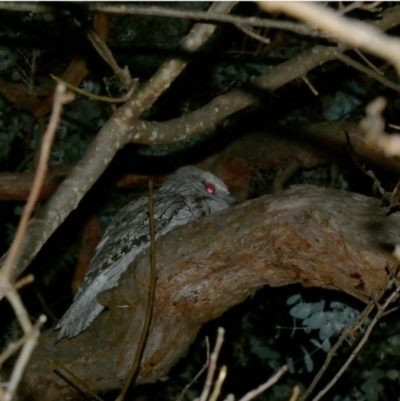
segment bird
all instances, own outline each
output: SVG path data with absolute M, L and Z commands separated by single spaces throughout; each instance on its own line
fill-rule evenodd
M 95 255 L 90 263 L 81 285 L 75 296 L 71 305 L 54 329 L 59 331 L 57 342 L 64 337 L 70 338 L 74 337 L 87 328 L 105 307 L 98 303 L 96 297 L 98 293 L 117 286 L 121 275 L 134 260 L 150 246 L 150 234 L 148 204 L 148 197 L 144 196 L 130 202 L 115 215 L 96 248 Z M 183 166 L 170 175 L 153 195 L 153 208 L 155 227 L 155 240 L 166 234 L 174 228 L 188 223 L 206 215 L 223 210 L 235 204 L 236 200 L 230 193 L 224 182 L 211 173 L 196 166 Z

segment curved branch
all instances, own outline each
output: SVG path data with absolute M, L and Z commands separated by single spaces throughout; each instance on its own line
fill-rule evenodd
M 235 15 L 223 15 L 216 13 L 209 13 L 201 11 L 182 10 L 156 6 L 141 6 L 129 4 L 130 5 L 98 4 L 92 4 L 87 7 L 93 11 L 100 11 L 105 13 L 120 14 L 129 14 L 155 16 L 166 17 L 202 20 L 206 20 L 216 22 L 225 22 L 240 25 L 262 27 L 288 30 L 303 35 L 317 36 L 318 32 L 304 24 L 296 23 L 289 21 L 278 21 L 271 19 L 252 17 L 243 17 Z
M 251 201 L 176 229 L 157 242 L 157 290 L 152 324 L 137 383 L 152 382 L 165 376 L 187 349 L 204 323 L 219 316 L 232 306 L 239 303 L 264 285 L 281 286 L 294 283 L 343 291 L 366 302 L 379 292 L 387 276 L 386 267 L 397 265 L 398 261 L 384 250 L 389 246 L 387 239 L 394 243 L 400 243 L 400 215 L 394 214 L 385 218 L 378 200 L 347 192 L 310 186 L 295 186 L 278 196 L 268 196 Z M 75 338 L 55 344 L 56 332 L 45 332 L 26 375 L 25 389 L 44 401 L 56 399 L 60 393 L 75 392 L 50 370 L 50 361 L 55 359 L 85 381 L 91 389 L 97 392 L 121 387 L 138 344 L 141 325 L 145 316 L 147 283 L 149 279 L 149 257 L 147 252 L 121 278 L 119 287 L 101 294 L 99 301 L 109 309 L 100 315 L 88 329 Z

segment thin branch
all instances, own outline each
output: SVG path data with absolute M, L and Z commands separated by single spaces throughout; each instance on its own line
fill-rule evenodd
M 65 372 L 69 376 L 68 380 L 72 382 L 72 384 L 78 388 L 92 398 L 97 400 L 98 401 L 105 401 L 97 395 L 93 390 L 91 390 L 87 384 L 71 371 L 60 363 L 56 361 L 53 361 L 54 366 L 59 370 L 61 370 Z M 63 378 L 64 378 L 64 376 L 61 372 L 57 373 Z
M 368 68 L 344 54 L 338 53 L 337 59 L 352 67 L 367 75 L 386 86 L 400 93 L 400 85 L 397 84 L 389 80 L 383 76 L 372 69 Z
M 354 50 L 359 57 L 373 70 L 377 73 L 382 76 L 384 75 L 384 72 L 383 72 L 378 68 L 371 62 L 368 59 L 364 54 L 357 49 L 354 49 Z
M 39 196 L 41 187 L 45 177 L 47 169 L 47 163 L 49 158 L 51 146 L 60 118 L 62 106 L 73 99 L 72 95 L 66 94 L 66 90 L 64 84 L 58 84 L 55 92 L 53 109 L 47 130 L 43 138 L 39 162 L 35 178 L 33 183 L 31 192 L 22 213 L 21 220 L 18 226 L 16 234 L 2 269 L 0 272 L 0 280 L 4 280 L 10 278 L 10 273 L 18 257 L 18 251 L 20 250 L 23 238 L 27 229 L 28 221 L 32 213 L 35 204 Z
M 381 8 L 375 8 L 383 2 L 381 1 L 376 1 L 374 2 L 368 3 L 364 3 L 359 7 L 360 9 L 372 12 L 380 12 L 381 10 Z
M 227 368 L 224 364 L 220 370 L 220 372 L 216 381 L 214 385 L 214 388 L 212 393 L 208 401 L 216 401 L 219 396 L 221 391 L 222 385 L 226 377 L 227 373 Z
M 314 36 L 320 36 L 319 32 L 303 24 L 287 21 L 279 21 L 268 19 L 253 17 L 244 17 L 232 15 L 225 15 L 213 12 L 181 10 L 155 6 L 142 6 L 122 4 L 118 5 L 105 4 L 96 3 L 98 4 L 86 4 L 87 8 L 91 11 L 98 11 L 111 14 L 129 14 L 155 16 L 163 17 L 200 20 L 207 21 L 231 23 L 237 25 L 260 27 L 286 30 L 303 35 Z M 13 3 L 7 2 L 0 2 L 0 9 L 10 11 L 24 12 L 43 13 L 57 10 L 54 6 L 24 2 Z
M 21 348 L 26 341 L 27 337 L 26 335 L 13 342 L 8 344 L 7 347 L 0 356 L 0 368 L 4 362 L 14 354 L 17 350 Z M 1 397 L 0 400 L 2 400 Z
M 378 29 L 367 23 L 351 19 L 341 15 L 333 10 L 315 3 L 295 2 L 282 2 L 272 1 L 270 2 L 258 2 L 258 5 L 264 10 L 271 12 L 281 11 L 291 16 L 302 20 L 312 25 L 336 39 L 353 47 L 357 47 L 386 60 L 393 64 L 400 75 L 400 39 L 385 34 Z
M 36 323 L 32 328 L 30 333 L 28 334 L 23 347 L 17 361 L 14 365 L 10 380 L 4 395 L 4 401 L 11 401 L 14 396 L 15 392 L 20 381 L 25 368 L 28 362 L 32 352 L 36 345 L 40 334 L 40 329 L 42 325 L 46 322 L 46 316 L 41 315 Z
M 134 80 L 133 83 L 131 81 L 130 89 L 126 94 L 119 98 L 114 98 L 103 96 L 96 95 L 81 89 L 71 84 L 52 74 L 49 75 L 56 81 L 65 85 L 69 89 L 81 95 L 93 100 L 111 103 L 123 103 L 127 101 L 133 94 L 136 89 L 137 85 L 137 80 Z
M 89 30 L 87 33 L 88 37 L 92 44 L 99 54 L 106 62 L 111 68 L 114 72 L 116 76 L 118 76 L 121 82 L 127 87 L 131 86 L 132 82 L 132 79 L 129 72 L 127 65 L 123 70 L 119 67 L 111 51 L 104 40 L 93 30 Z
M 168 17 L 188 19 L 189 18 L 196 20 L 231 23 L 237 25 L 261 27 L 288 30 L 302 35 L 319 36 L 318 32 L 310 28 L 304 24 L 295 23 L 288 21 L 278 21 L 270 19 L 266 19 L 253 17 L 244 17 L 233 15 L 225 15 L 215 12 L 194 11 L 173 9 L 164 7 L 152 6 L 139 6 L 130 4 L 128 5 L 102 4 L 99 3 L 95 4 L 88 4 L 88 8 L 92 11 L 100 11 L 105 13 L 124 14 L 147 15 L 151 16 Z
M 337 12 L 342 15 L 343 15 L 350 12 L 351 11 L 360 7 L 362 3 L 363 2 L 358 2 L 356 1 L 344 7 L 341 7 L 339 6 L 339 8 Z M 339 5 L 340 5 L 342 4 L 340 1 Z
M 270 39 L 258 34 L 252 30 L 247 27 L 237 24 L 235 24 L 236 27 L 244 33 L 250 37 L 251 37 L 262 43 L 269 45 L 270 43 Z
M 198 401 L 206 401 L 208 398 L 212 384 L 218 358 L 224 339 L 224 334 L 225 330 L 221 327 L 218 328 L 218 333 L 217 337 L 216 344 L 210 358 L 210 364 L 208 370 L 206 381 L 201 395 Z
M 47 5 L 37 3 L 25 2 L 17 3 L 19 4 L 13 3 L 15 4 L 5 1 L 2 2 L 0 2 L 0 9 L 8 11 L 28 12 L 37 13 L 45 13 L 50 11 L 54 11 L 55 8 Z
M 17 361 L 14 365 L 9 384 L 5 392 L 4 397 L 4 401 L 10 401 L 13 397 L 19 382 L 40 334 L 40 328 L 46 320 L 46 316 L 42 315 L 34 326 L 32 326 L 27 312 L 20 298 L 16 288 L 11 285 L 10 280 L 11 271 L 18 257 L 18 253 L 23 245 L 23 240 L 26 232 L 28 221 L 32 213 L 35 204 L 39 196 L 42 185 L 45 177 L 50 150 L 56 129 L 58 125 L 63 104 L 72 99 L 71 95 L 65 93 L 65 85 L 59 84 L 56 88 L 56 93 L 54 99 L 54 105 L 48 128 L 43 138 L 41 146 L 39 163 L 30 194 L 27 203 L 24 208 L 22 216 L 13 242 L 9 252 L 3 269 L 0 274 L 0 282 L 3 292 L 0 296 L 5 295 L 12 306 L 21 325 L 25 334 L 23 341 L 23 347 Z M 17 286 L 18 288 L 33 280 L 31 275 L 28 278 L 19 282 Z M 2 359 L 15 349 L 11 348 L 2 357 Z
M 255 389 L 249 392 L 243 397 L 238 401 L 249 401 L 257 396 L 276 383 L 288 369 L 287 365 L 284 365 L 266 382 Z
M 157 277 L 156 268 L 155 223 L 153 197 L 153 184 L 152 180 L 149 180 L 149 187 L 148 208 L 149 220 L 150 242 L 150 280 L 146 313 L 145 320 L 135 356 L 134 361 L 129 372 L 128 376 L 120 393 L 116 400 L 117 401 L 123 401 L 128 390 L 138 370 L 142 358 L 149 332 L 154 307 Z
M 315 96 L 318 96 L 319 94 L 318 92 L 308 79 L 306 75 L 305 75 L 301 77 L 303 81 L 304 81 L 311 91 Z
M 206 361 L 201 369 L 195 376 L 185 387 L 177 398 L 176 401 L 182 401 L 184 396 L 190 387 L 194 384 L 204 371 L 208 368 L 210 361 L 210 345 L 208 337 L 205 338 L 206 344 Z
M 32 274 L 26 275 L 28 276 L 23 277 L 14 284 L 14 289 L 18 291 L 20 289 L 27 285 L 31 284 L 34 280 L 34 276 Z

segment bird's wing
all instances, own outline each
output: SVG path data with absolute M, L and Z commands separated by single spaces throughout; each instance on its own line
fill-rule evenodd
M 144 197 L 131 202 L 117 214 L 108 228 L 97 248 L 96 253 L 89 267 L 83 282 L 71 306 L 57 324 L 56 329 L 60 329 L 58 340 L 64 337 L 74 337 L 89 326 L 92 322 L 104 308 L 97 301 L 96 297 L 98 293 L 116 286 L 121 275 L 135 258 L 150 245 L 148 209 L 148 199 Z M 198 217 L 193 213 L 187 200 L 184 196 L 177 194 L 156 194 L 153 201 L 156 238 L 164 234 L 174 228 Z

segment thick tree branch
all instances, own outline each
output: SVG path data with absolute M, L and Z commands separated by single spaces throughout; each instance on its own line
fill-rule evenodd
M 158 278 L 152 324 L 137 383 L 152 382 L 165 376 L 173 365 L 182 357 L 204 323 L 221 315 L 225 310 L 242 301 L 264 285 L 281 286 L 293 283 L 343 291 L 363 301 L 368 301 L 379 292 L 387 276 L 386 267 L 390 268 L 399 262 L 386 250 L 400 241 L 400 216 L 396 213 L 386 218 L 378 200 L 341 191 L 308 186 L 295 186 L 279 196 L 268 196 L 244 203 L 219 214 L 212 215 L 175 230 L 157 242 L 157 261 Z M 61 390 L 64 395 L 75 392 L 50 370 L 50 361 L 56 360 L 84 380 L 93 391 L 103 391 L 122 386 L 137 346 L 145 313 L 147 284 L 149 279 L 148 254 L 144 254 L 135 266 L 131 266 L 122 277 L 118 288 L 101 294 L 99 301 L 110 308 L 101 314 L 88 329 L 75 338 L 55 343 L 56 333 L 50 332 L 44 334 L 26 374 L 25 387 L 32 399 L 49 400 L 58 399 Z

